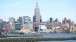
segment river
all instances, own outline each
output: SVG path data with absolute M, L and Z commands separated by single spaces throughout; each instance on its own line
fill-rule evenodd
M 43 37 L 54 38 L 64 38 L 71 37 L 75 37 L 76 35 L 76 34 L 72 33 L 51 33 L 49 34 L 50 33 L 43 35 Z M 76 42 L 76 40 L 64 40 L 62 41 L 37 41 L 40 42 Z
M 35 37 L 33 38 L 37 37 L 41 37 L 40 38 L 44 37 L 51 38 L 65 38 L 72 37 L 76 37 L 76 34 L 74 33 L 40 33 L 40 35 L 38 34 L 39 35 L 35 34 L 31 34 L 33 33 L 29 34 L 29 36 L 16 37 L 6 37 L 9 38 L 30 38 Z
M 44 36 L 31 36 L 27 37 L 29 36 L 25 37 L 14 37 L 17 38 L 29 38 L 35 37 L 39 37 L 43 38 L 41 37 L 53 38 L 65 38 L 72 37 L 76 37 L 76 34 L 74 33 L 42 33 L 40 34 Z M 76 42 L 76 40 L 64 40 L 62 41 L 34 41 L 37 42 Z M 6 37 L 9 38 L 15 38 L 13 37 Z
M 63 41 L 36 41 L 39 42 L 76 42 L 76 40 L 65 40 Z

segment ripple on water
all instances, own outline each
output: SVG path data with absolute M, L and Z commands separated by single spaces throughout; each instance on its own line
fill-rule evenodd
M 37 41 L 40 42 L 76 42 L 76 40 L 65 40 L 63 41 Z
M 64 38 L 71 37 L 75 37 L 76 35 L 76 34 L 72 33 L 49 33 L 45 35 L 43 35 L 43 37 L 54 38 Z

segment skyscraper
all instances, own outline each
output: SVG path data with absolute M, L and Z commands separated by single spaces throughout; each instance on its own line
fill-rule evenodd
M 34 16 L 33 17 L 33 23 L 34 21 L 33 26 L 34 31 L 38 32 L 39 28 L 40 21 L 41 23 L 42 21 L 40 13 L 40 10 L 38 4 L 38 3 L 37 1 L 35 8 Z
M 31 28 L 32 28 L 32 26 L 31 17 L 27 16 L 23 16 L 22 19 L 23 22 L 22 23 L 24 29 Z
M 22 27 L 22 17 L 20 17 L 16 20 L 18 21 L 15 23 L 16 27 L 15 25 L 16 29 L 18 28 L 19 29 L 23 28 Z
M 41 18 L 40 11 L 38 4 L 38 3 L 37 1 L 35 8 L 35 10 L 33 18 L 33 22 L 41 22 Z
M 53 19 L 51 17 L 50 19 L 50 23 L 52 23 Z
M 4 28 L 3 27 L 3 19 L 0 19 L 0 29 Z
M 17 23 L 18 21 L 22 26 L 22 17 L 20 17 L 17 19 Z
M 11 31 L 15 30 L 15 21 L 14 17 L 10 17 L 8 22 L 7 25 L 8 29 L 7 27 L 8 31 L 9 32 L 13 32 Z
M 33 22 L 31 21 L 31 17 L 27 16 L 23 16 L 22 19 L 22 27 L 20 31 L 20 32 L 24 32 L 24 33 L 28 32 L 32 32 L 31 31 L 33 27 Z
M 57 17 L 54 21 L 54 22 L 58 22 L 58 21 Z
M 14 23 L 15 21 L 14 17 L 10 17 L 9 20 L 10 23 Z

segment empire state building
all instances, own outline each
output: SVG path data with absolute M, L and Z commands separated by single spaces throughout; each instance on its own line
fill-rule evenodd
M 41 19 L 40 10 L 38 4 L 38 3 L 37 1 L 35 8 L 33 19 L 33 22 L 39 22 L 39 24 L 42 20 Z

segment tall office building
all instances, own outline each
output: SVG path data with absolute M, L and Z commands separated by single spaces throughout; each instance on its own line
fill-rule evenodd
M 8 31 L 9 32 L 13 32 L 11 31 L 15 30 L 15 19 L 12 17 L 10 17 L 8 22 L 7 25 L 8 29 L 7 27 Z
M 38 32 L 39 28 L 40 21 L 41 23 L 42 21 L 40 13 L 40 10 L 38 4 L 38 3 L 37 1 L 35 8 L 33 19 L 33 30 L 37 32 Z
M 0 29 L 6 28 L 5 25 L 6 25 L 6 21 L 3 21 L 3 19 L 0 19 Z
M 3 21 L 3 19 L 0 19 L 0 23 L 4 22 Z
M 22 17 L 19 17 L 17 20 L 18 23 L 22 24 Z
M 24 32 L 24 33 L 28 32 L 32 32 L 31 31 L 33 28 L 33 22 L 31 21 L 31 17 L 27 16 L 23 16 L 22 19 L 22 27 L 20 31 L 20 32 Z
M 6 31 L 6 21 L 3 21 L 3 19 L 0 19 L 0 35 L 3 35 Z
M 15 21 L 14 17 L 10 17 L 9 19 L 9 23 L 10 22 L 14 23 Z
M 67 23 L 67 18 L 65 16 L 64 20 L 62 20 L 63 25 L 64 24 Z
M 20 17 L 17 19 L 16 26 L 16 30 L 17 28 L 20 29 L 22 28 L 22 17 Z
M 51 17 L 50 19 L 50 23 L 52 23 L 53 19 Z
M 33 18 L 33 22 L 41 22 L 42 21 L 40 13 L 40 8 L 39 10 L 38 1 L 36 4 L 34 15 Z
M 58 22 L 58 19 L 55 19 L 54 22 Z
M 31 28 L 32 28 L 32 24 L 31 17 L 27 16 L 23 16 L 22 19 L 22 24 L 24 29 Z
M 0 19 L 0 29 L 4 28 L 3 27 L 3 21 L 4 20 Z

